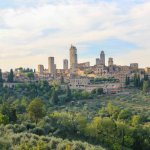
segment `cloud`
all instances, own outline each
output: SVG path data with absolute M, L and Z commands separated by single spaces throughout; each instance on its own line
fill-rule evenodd
M 118 41 L 124 41 L 128 48 L 128 43 L 135 45 L 129 52 L 133 58 L 128 60 L 125 55 L 125 45 L 122 49 L 124 53 L 119 53 L 121 49 L 116 52 L 112 50 L 113 56 L 117 58 L 117 62 L 122 64 L 129 63 L 129 61 L 137 60 L 136 57 L 140 55 L 146 58 L 143 54 L 146 50 L 146 55 L 150 54 L 150 49 L 149 51 L 150 44 L 149 40 L 150 32 L 149 28 L 150 24 L 149 13 L 150 15 L 150 2 L 137 1 L 138 3 L 126 1 L 125 5 L 127 5 L 129 9 L 125 10 L 122 3 L 114 1 L 97 1 L 87 0 L 89 1 L 81 0 L 77 1 L 71 0 L 60 0 L 56 1 L 52 0 L 37 0 L 39 1 L 31 0 L 32 1 L 15 0 L 14 2 L 18 3 L 17 7 L 0 8 L 0 68 L 7 69 L 16 67 L 21 65 L 25 66 L 36 67 L 40 62 L 47 66 L 47 56 L 56 56 L 57 67 L 62 67 L 62 58 L 69 58 L 69 48 L 71 43 L 76 45 L 78 49 L 85 57 L 79 57 L 81 62 L 85 60 L 90 60 L 94 63 L 94 58 L 89 58 L 87 53 L 89 52 L 95 43 L 100 43 L 104 41 L 109 41 L 105 44 L 111 45 L 109 39 L 118 39 Z M 144 58 L 139 61 L 142 66 L 146 66 L 149 60 L 145 63 Z M 97 44 L 97 48 L 98 54 L 100 49 L 104 48 L 98 46 L 102 44 Z M 118 48 L 115 41 L 113 49 Z M 29 5 L 31 7 L 22 7 Z M 98 56 L 95 53 L 95 58 Z

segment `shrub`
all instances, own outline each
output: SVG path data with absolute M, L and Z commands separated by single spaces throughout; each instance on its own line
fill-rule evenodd
M 83 143 L 79 142 L 74 142 L 72 148 L 72 150 L 85 150 L 86 149 Z
M 11 145 L 9 141 L 8 140 L 4 138 L 0 138 L 0 148 L 1 150 L 5 150 L 10 149 Z
M 39 135 L 44 135 L 45 133 L 43 129 L 38 127 L 35 128 L 29 131 L 32 133 Z
M 35 124 L 31 123 L 27 123 L 25 124 L 27 129 L 27 130 L 32 129 L 36 128 L 35 127 Z
M 22 124 L 21 125 L 15 124 L 14 127 L 14 132 L 17 133 L 23 132 L 26 131 L 26 127 Z
M 48 145 L 50 149 L 56 149 L 58 144 L 62 141 L 60 139 L 52 138 Z

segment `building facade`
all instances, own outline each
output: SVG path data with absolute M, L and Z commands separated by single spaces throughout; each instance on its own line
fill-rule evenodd
M 96 58 L 96 65 L 99 65 L 100 63 L 100 59 L 98 58 Z
M 77 59 L 77 48 L 75 46 L 71 45 L 70 52 L 70 69 L 74 70 L 73 71 L 77 69 L 78 60 Z
M 90 62 L 86 62 L 84 63 L 80 63 L 78 64 L 78 68 L 86 68 L 90 67 Z
M 104 51 L 101 51 L 100 56 L 100 64 L 105 66 L 105 55 Z
M 114 65 L 113 62 L 113 58 L 109 58 L 108 61 L 108 66 L 113 66 Z
M 44 70 L 44 66 L 40 64 L 38 66 L 38 72 L 39 74 L 43 74 Z
M 54 57 L 48 57 L 48 72 L 53 75 L 54 75 L 55 71 L 55 68 Z
M 132 71 L 137 71 L 138 69 L 138 63 L 132 63 L 131 62 L 130 67 Z
M 63 61 L 63 69 L 66 70 L 68 69 L 68 61 L 69 60 L 65 59 Z

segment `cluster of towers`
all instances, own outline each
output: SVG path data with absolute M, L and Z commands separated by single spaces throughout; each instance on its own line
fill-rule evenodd
M 77 53 L 77 48 L 75 46 L 71 45 L 70 52 L 70 69 L 72 70 L 76 70 L 77 66 L 78 66 Z M 56 72 L 56 66 L 54 57 L 48 57 L 48 73 L 52 74 L 53 76 Z M 65 70 L 69 69 L 69 64 L 68 59 L 64 59 L 63 62 L 63 69 Z M 39 65 L 38 68 L 39 71 L 42 72 L 44 71 L 44 67 L 43 65 Z
M 77 69 L 78 65 L 77 48 L 75 46 L 71 45 L 69 52 L 70 52 L 70 67 L 69 69 L 69 64 L 68 59 L 64 59 L 63 62 L 63 68 L 64 70 L 71 69 L 69 70 L 73 73 Z M 55 59 L 54 57 L 48 57 L 48 73 L 52 74 L 53 76 L 56 72 L 56 68 Z M 99 58 L 96 58 L 96 65 L 101 65 L 105 66 L 105 55 L 104 51 L 101 51 L 100 56 Z M 113 58 L 109 58 L 108 61 L 108 66 L 113 66 Z M 39 65 L 38 68 L 39 72 L 42 72 L 40 73 L 44 72 L 44 67 L 43 65 Z

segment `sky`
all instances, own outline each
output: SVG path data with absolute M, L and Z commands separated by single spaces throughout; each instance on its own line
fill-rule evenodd
M 135 62 L 139 63 L 139 67 L 146 67 L 150 66 L 150 0 L 56 0 L 0 0 L 0 68 L 4 71 L 14 68 L 22 67 L 26 68 L 28 67 L 37 69 L 37 64 L 43 64 L 47 69 L 48 63 L 47 57 L 54 56 L 58 68 L 62 68 L 63 59 L 69 59 L 69 49 L 72 44 L 76 46 L 78 51 L 78 62 L 90 61 L 93 66 L 95 63 L 95 59 L 99 57 L 101 50 L 104 50 L 106 55 L 106 64 L 109 57 L 114 57 L 114 63 L 118 65 L 128 65 Z

